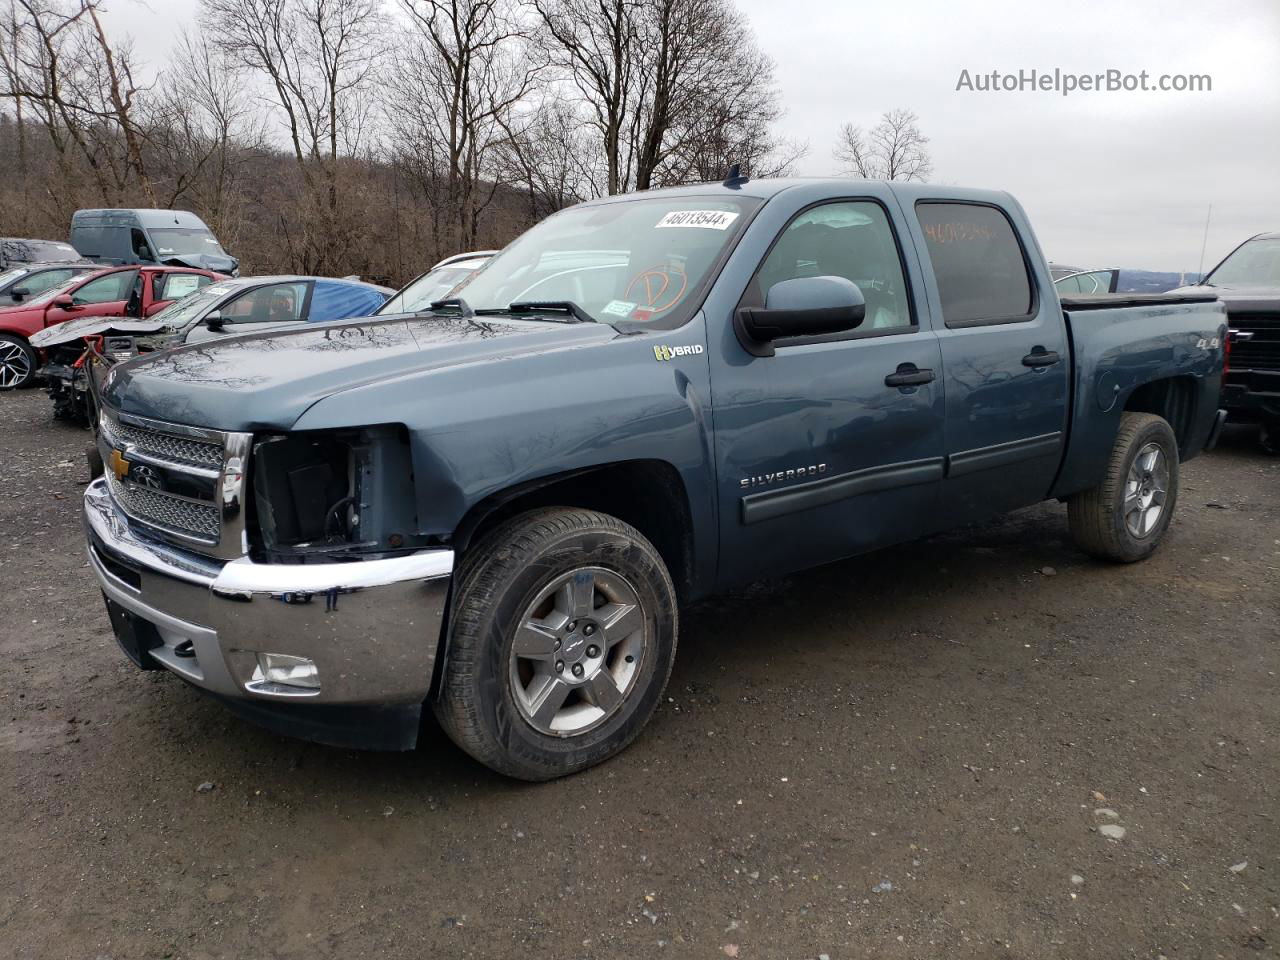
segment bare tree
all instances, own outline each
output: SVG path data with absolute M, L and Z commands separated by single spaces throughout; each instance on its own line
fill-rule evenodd
M 848 122 L 841 127 L 833 155 L 846 172 L 867 179 L 925 181 L 932 172 L 932 162 L 926 147 L 930 140 L 919 129 L 917 116 L 909 110 L 899 108 L 885 112 L 878 123 L 869 132 Z
M 561 69 L 590 113 L 591 120 L 602 141 L 603 182 L 598 185 L 598 192 L 617 194 L 628 188 L 632 170 L 632 158 L 627 133 L 632 117 L 638 74 L 636 59 L 641 42 L 639 20 L 645 8 L 636 0 L 531 0 L 543 27 L 540 33 L 549 62 Z
M 550 57 L 586 109 L 600 139 L 602 173 L 596 192 L 616 193 L 680 182 L 709 162 L 709 140 L 725 147 L 752 142 L 756 159 L 765 156 L 761 134 L 779 115 L 772 60 L 758 48 L 746 19 L 730 0 L 531 0 L 543 24 L 542 36 Z
M 582 118 L 570 103 L 553 96 L 524 114 L 510 118 L 505 125 L 506 139 L 501 145 L 498 158 L 499 175 L 506 182 L 520 184 L 526 195 L 529 222 L 535 222 L 552 213 L 585 199 L 591 195 L 593 146 L 589 141 Z
M 310 208 L 309 223 L 280 222 L 283 237 L 292 247 L 300 270 L 321 273 L 334 270 L 360 239 L 362 220 L 344 201 L 344 159 L 358 152 L 367 124 L 368 99 L 377 55 L 380 8 L 376 0 L 203 0 L 202 21 L 241 63 L 264 79 L 272 105 L 279 110 Z
M 0 75 L 4 82 L 0 97 L 13 103 L 18 113 L 25 104 L 43 129 L 55 151 L 64 181 L 71 182 L 79 160 L 84 162 L 102 198 L 118 203 L 137 189 L 147 201 L 154 203 L 154 192 L 143 152 L 138 102 L 142 89 L 135 79 L 131 43 L 112 43 L 102 26 L 99 0 L 11 0 L 8 11 L 0 18 Z
M 438 186 L 435 206 L 441 254 L 477 246 L 481 216 L 492 201 L 497 187 L 497 151 L 507 136 L 510 115 L 529 94 L 538 70 L 528 56 L 525 32 L 509 0 L 399 0 L 412 26 L 400 59 L 403 67 L 387 77 L 391 95 L 385 98 L 393 150 L 426 191 Z
M 210 42 L 207 37 L 184 33 L 146 108 L 145 130 L 147 147 L 164 176 L 157 181 L 162 206 L 171 207 L 181 203 L 197 208 L 225 245 L 235 245 L 244 225 L 244 181 L 251 160 L 266 150 L 266 125 L 246 85 L 246 70 L 231 59 L 220 44 Z

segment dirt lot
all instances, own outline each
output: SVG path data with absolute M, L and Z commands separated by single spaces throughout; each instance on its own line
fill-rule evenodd
M 541 787 L 506 782 L 474 765 L 433 729 L 416 755 L 356 754 L 280 739 L 242 723 L 168 674 L 137 672 L 116 649 L 82 553 L 78 514 L 87 433 L 51 424 L 45 396 L 0 394 L 0 703 L 0 865 L 0 956 L 25 958 L 502 957 L 981 958 L 1248 957 L 1280 953 L 1280 462 L 1258 453 L 1246 433 L 1186 467 L 1179 511 L 1166 546 L 1152 561 L 1123 569 L 1091 563 L 1071 547 L 1058 505 L 806 574 L 687 612 L 669 699 L 639 743 L 603 768 Z

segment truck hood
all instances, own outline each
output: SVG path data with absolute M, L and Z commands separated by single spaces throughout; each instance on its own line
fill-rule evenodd
M 1225 304 L 1228 314 L 1233 316 L 1262 314 L 1268 315 L 1280 312 L 1280 287 L 1275 286 L 1257 285 L 1223 286 L 1201 284 L 1179 288 L 1170 293 L 1208 294 L 1215 296 Z
M 173 423 L 237 431 L 289 428 L 314 403 L 349 389 L 400 378 L 425 376 L 442 367 L 486 364 L 520 356 L 581 347 L 609 340 L 621 335 L 609 325 L 491 317 L 478 318 L 401 316 L 343 322 L 307 329 L 217 339 L 158 352 L 113 366 L 102 387 L 105 403 L 123 412 Z M 370 422 L 376 422 L 377 411 L 371 411 Z

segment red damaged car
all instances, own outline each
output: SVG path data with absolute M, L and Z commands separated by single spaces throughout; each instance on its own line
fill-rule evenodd
M 0 391 L 26 386 L 33 381 L 38 365 L 36 352 L 28 340 L 37 331 L 71 319 L 99 316 L 147 317 L 181 298 L 225 277 L 212 271 L 181 267 L 131 265 L 107 268 L 76 276 L 18 305 L 0 310 Z

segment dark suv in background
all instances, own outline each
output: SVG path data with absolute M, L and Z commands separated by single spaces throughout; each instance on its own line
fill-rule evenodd
M 1226 305 L 1230 329 L 1227 367 L 1223 384 L 1222 403 L 1233 421 L 1260 423 L 1262 444 L 1269 452 L 1280 453 L 1280 232 L 1256 235 L 1238 246 L 1197 285 L 1182 288 L 1174 293 L 1213 293 Z

